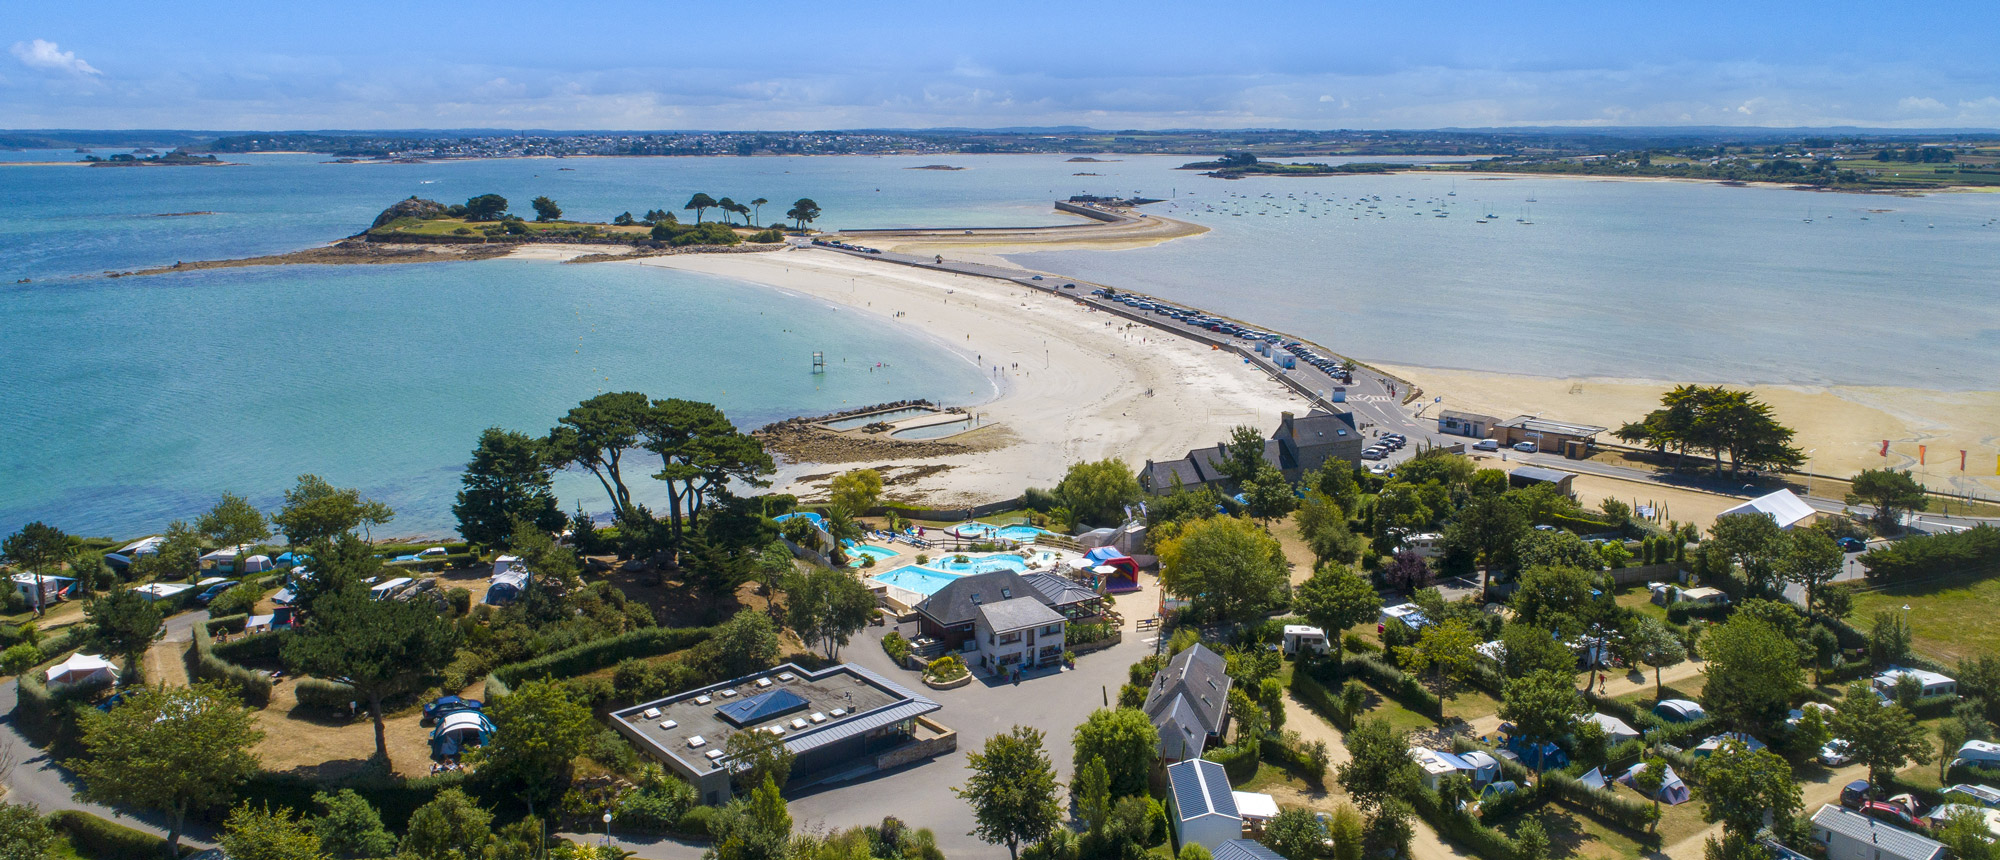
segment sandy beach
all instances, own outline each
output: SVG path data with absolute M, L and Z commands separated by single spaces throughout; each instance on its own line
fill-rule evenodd
M 1028 486 L 1053 487 L 1071 463 L 1115 456 L 1136 467 L 1148 460 L 1182 456 L 1188 449 L 1223 442 L 1232 426 L 1248 424 L 1268 431 L 1286 409 L 1303 413 L 1306 402 L 1236 357 L 1084 308 L 1072 301 L 992 279 L 954 275 L 807 249 L 771 254 L 650 257 L 615 264 L 665 267 L 712 274 L 787 291 L 927 332 L 965 361 L 988 369 L 1001 393 L 967 391 L 968 404 L 984 423 L 1001 425 L 1013 441 L 990 450 L 899 462 L 948 468 L 891 487 L 891 497 L 941 506 L 1009 499 Z M 805 485 L 799 478 L 871 464 L 867 463 L 782 469 L 775 491 L 816 495 L 825 485 Z
M 2000 391 L 1948 391 L 1866 386 L 1731 385 L 1750 389 L 1774 408 L 1777 420 L 1797 430 L 1796 446 L 1813 451 L 1808 471 L 1842 478 L 1866 468 L 1913 469 L 1927 486 L 1990 498 L 2000 497 L 2000 478 L 1995 475 L 1996 456 L 2000 456 Z M 1452 409 L 1508 418 L 1525 414 L 1616 428 L 1657 408 L 1660 394 L 1680 383 L 1639 379 L 1564 379 L 1374 363 L 1419 385 L 1427 396 L 1443 396 L 1443 401 L 1431 410 Z M 1967 450 L 1966 472 L 1958 472 L 1960 449 Z M 1917 463 L 1919 444 L 1928 448 L 1925 464 Z M 1880 457 L 1881 441 L 1891 441 L 1890 456 Z

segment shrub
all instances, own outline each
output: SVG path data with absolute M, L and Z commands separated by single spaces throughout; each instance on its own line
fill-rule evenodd
M 452 608 L 453 614 L 457 616 L 464 616 L 470 612 L 471 604 L 471 595 L 469 590 L 461 587 L 454 587 L 446 592 L 446 597 Z
M 940 683 L 954 681 L 966 675 L 969 671 L 961 658 L 955 654 L 947 654 L 934 660 L 927 666 L 925 674 L 932 680 Z
M 225 615 L 247 614 L 262 597 L 261 587 L 246 583 L 226 591 L 211 601 L 209 609 L 212 615 Z
M 620 828 L 649 833 L 666 833 L 682 829 L 680 824 L 696 806 L 698 798 L 696 789 L 684 781 L 667 777 L 660 777 L 625 795 L 619 803 L 614 814 L 614 823 Z
M 359 698 L 354 688 L 347 684 L 316 678 L 306 677 L 295 680 L 293 691 L 300 706 L 335 711 L 347 711 Z
M 1867 568 L 1867 578 L 1876 584 L 1960 570 L 1972 569 L 2000 563 L 2000 528 L 1981 526 L 1964 531 L 1911 536 L 1890 544 L 1870 549 L 1859 558 Z
M 891 631 L 883 637 L 882 644 L 885 651 L 899 667 L 904 666 L 907 657 L 911 651 L 911 645 L 895 631 Z
M 686 649 L 709 639 L 713 634 L 713 628 L 665 628 L 651 627 L 601 639 L 496 669 L 491 676 L 503 682 L 503 687 L 508 689 L 525 680 L 549 677 L 573 677 L 614 665 L 625 658 L 658 656 Z
M 49 815 L 49 823 L 56 832 L 66 836 L 78 855 L 96 860 L 159 860 L 165 846 L 165 839 L 112 822 L 86 812 L 71 810 L 62 810 Z M 195 852 L 191 846 L 183 845 L 179 854 L 185 856 Z
M 212 614 L 210 619 L 204 623 L 204 627 L 211 636 L 224 631 L 234 633 L 244 631 L 248 618 L 248 614 L 237 614 L 218 616 Z
M 1110 637 L 1116 628 L 1108 622 L 1091 622 L 1089 623 L 1072 623 L 1066 626 L 1065 635 L 1065 644 L 1070 645 L 1086 644 L 1100 641 Z
M 213 652 L 216 646 L 206 626 L 198 626 L 193 629 L 193 641 L 189 649 L 193 657 L 188 671 L 196 679 L 216 682 L 234 688 L 247 704 L 260 708 L 269 703 L 273 681 L 270 675 L 231 662 Z M 273 633 L 259 636 L 275 641 L 281 634 Z
M 42 661 L 42 650 L 35 645 L 24 642 L 8 647 L 4 652 L 0 652 L 0 674 L 14 675 L 19 674 Z
M 1504 860 L 1515 857 L 1518 847 L 1514 841 L 1499 831 L 1487 826 L 1463 811 L 1446 808 L 1437 792 L 1419 787 L 1409 799 L 1419 815 L 1434 826 L 1440 833 L 1465 843 L 1476 855 L 1494 860 Z
M 1601 819 L 1634 832 L 1643 832 L 1658 818 L 1658 812 L 1654 805 L 1635 796 L 1622 795 L 1610 790 L 1595 790 L 1586 786 L 1575 777 L 1560 771 L 1550 771 L 1543 774 L 1542 791 L 1550 793 L 1562 802 Z
M 681 817 L 677 827 L 681 834 L 698 839 L 711 839 L 715 834 L 715 826 L 721 813 L 717 807 L 697 805 L 690 808 Z
M 774 229 L 766 229 L 751 236 L 748 241 L 753 243 L 766 244 L 784 242 L 784 235 L 780 230 Z
M 1442 701 L 1415 678 L 1371 655 L 1362 654 L 1349 657 L 1342 663 L 1346 673 L 1362 678 L 1386 696 L 1422 715 L 1435 717 L 1442 713 Z

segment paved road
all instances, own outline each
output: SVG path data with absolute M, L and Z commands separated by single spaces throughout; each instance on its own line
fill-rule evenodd
M 82 787 L 75 775 L 52 760 L 47 753 L 31 744 L 15 727 L 12 715 L 18 699 L 18 681 L 10 679 L 0 686 L 0 760 L 10 764 L 0 776 L 6 790 L 7 802 L 30 804 L 43 811 L 82 810 L 165 838 L 165 818 L 151 813 L 130 814 L 102 805 L 81 800 L 77 796 Z M 191 641 L 193 625 L 208 619 L 207 611 L 203 610 L 174 616 L 166 621 L 164 637 L 172 641 Z M 213 831 L 206 826 L 190 822 L 182 841 L 204 848 L 213 847 Z

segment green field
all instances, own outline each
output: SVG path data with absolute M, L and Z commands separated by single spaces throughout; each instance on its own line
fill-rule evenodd
M 1988 577 L 1933 582 L 1912 588 L 1891 588 L 1855 593 L 1850 623 L 1863 630 L 1867 630 L 1878 612 L 1901 612 L 1908 605 L 1907 619 L 1911 628 L 1913 649 L 1932 658 L 1947 661 L 1993 653 L 2000 648 L 2000 618 L 1993 613 L 1993 607 L 2000 604 L 2000 578 Z

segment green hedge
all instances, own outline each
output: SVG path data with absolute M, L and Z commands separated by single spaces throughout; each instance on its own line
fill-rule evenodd
M 73 709 L 78 706 L 89 707 L 88 702 L 110 686 L 111 682 L 71 685 L 58 691 L 49 691 L 37 672 L 19 675 L 17 687 L 17 701 L 12 715 L 14 724 L 28 739 L 39 745 L 48 747 L 61 758 L 77 751 L 74 745 L 76 738 Z
M 223 660 L 234 663 L 257 661 L 276 662 L 288 634 L 285 630 L 253 634 L 213 645 L 212 653 Z
M 1517 860 L 1519 845 L 1504 833 L 1485 825 L 1470 815 L 1460 810 L 1446 808 L 1438 794 L 1428 788 L 1418 787 L 1409 799 L 1418 814 L 1442 834 L 1461 844 L 1474 854 L 1487 860 Z
M 303 677 L 294 681 L 293 691 L 299 706 L 346 712 L 353 702 L 359 701 L 359 697 L 352 686 L 344 683 L 309 677 Z
M 1338 701 L 1333 691 L 1306 672 L 1294 671 L 1290 690 L 1300 703 L 1343 731 L 1352 730 L 1352 723 L 1340 709 Z
M 1870 549 L 1860 556 L 1870 582 L 1880 584 L 2000 565 L 2000 528 L 1982 525 L 1965 531 L 1913 536 Z
M 1575 777 L 1559 771 L 1550 771 L 1543 774 L 1542 792 L 1566 804 L 1607 822 L 1634 832 L 1643 832 L 1656 820 L 1657 813 L 1653 804 L 1634 796 L 1621 795 L 1610 789 L 1596 790 L 1587 787 Z
M 1204 752 L 1201 758 L 1223 765 L 1232 785 L 1240 784 L 1254 776 L 1259 766 L 1260 750 L 1258 744 L 1237 743 L 1239 744 L 1211 749 Z
M 288 807 L 303 815 L 317 815 L 322 811 L 312 798 L 316 792 L 351 788 L 364 796 L 378 811 L 386 828 L 398 832 L 403 830 L 414 810 L 431 801 L 440 792 L 448 788 L 466 786 L 466 773 L 455 772 L 411 779 L 377 777 L 366 777 L 333 785 L 297 775 L 264 771 L 254 775 L 237 789 L 237 802 L 268 803 L 275 807 Z M 228 813 L 226 808 L 209 812 L 209 820 L 217 822 Z M 482 804 L 490 807 L 507 798 L 480 797 Z
M 574 677 L 614 665 L 623 659 L 659 656 L 687 649 L 713 636 L 714 628 L 653 628 L 641 629 L 587 643 L 543 656 L 497 668 L 489 676 L 488 697 L 495 698 L 493 680 L 499 680 L 505 692 L 525 680 L 547 677 Z
M 216 646 L 208 630 L 202 626 L 195 626 L 193 632 L 189 672 L 195 679 L 217 682 L 235 688 L 240 696 L 251 706 L 261 708 L 269 703 L 273 681 L 270 675 L 227 661 L 213 652 Z M 274 637 L 278 634 L 262 634 Z
M 1442 714 L 1442 701 L 1415 678 L 1371 655 L 1355 655 L 1346 658 L 1342 665 L 1345 674 L 1358 677 L 1372 685 L 1385 696 L 1422 715 L 1435 719 Z
M 51 814 L 48 820 L 53 830 L 67 838 L 78 856 L 99 860 L 158 860 L 166 847 L 163 838 L 109 821 L 90 813 L 73 810 L 62 810 Z M 191 846 L 181 845 L 180 855 L 185 856 L 196 852 Z
M 211 636 L 221 632 L 237 633 L 245 629 L 249 614 L 232 614 L 213 618 L 206 621 L 203 626 Z
M 1549 524 L 1582 535 L 1599 534 L 1618 530 L 1613 525 L 1607 522 L 1581 517 L 1575 517 L 1559 514 L 1551 514 Z

